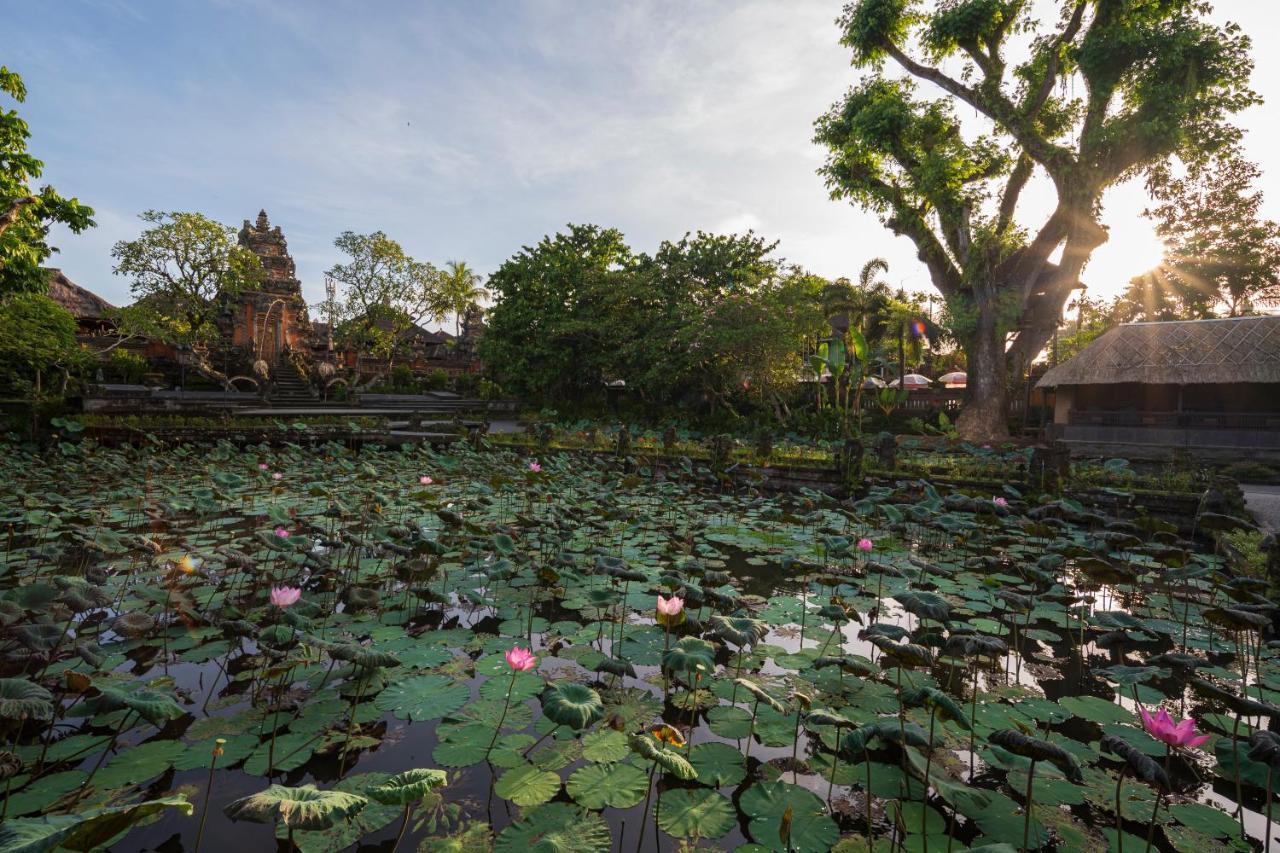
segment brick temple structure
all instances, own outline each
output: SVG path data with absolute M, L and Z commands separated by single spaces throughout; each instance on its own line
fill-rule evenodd
M 255 222 L 245 220 L 238 237 L 239 244 L 254 252 L 262 262 L 264 277 L 259 289 L 244 292 L 237 296 L 231 309 L 229 336 L 232 345 L 248 352 L 252 361 L 263 360 L 270 366 L 276 366 L 288 351 L 310 354 L 312 331 L 296 270 L 280 227 L 270 225 L 266 211 L 261 210 Z

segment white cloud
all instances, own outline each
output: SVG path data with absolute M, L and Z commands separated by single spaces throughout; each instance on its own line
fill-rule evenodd
M 134 213 L 146 208 L 195 209 L 234 225 L 264 207 L 285 230 L 309 296 L 320 297 L 323 270 L 335 261 L 332 239 L 341 230 L 386 230 L 414 254 L 436 261 L 463 257 L 483 271 L 569 221 L 618 226 L 640 251 L 693 230 L 745 230 L 781 240 L 780 254 L 825 276 L 850 275 L 875 254 L 890 259 L 890 281 L 923 290 L 928 280 L 908 240 L 892 237 L 873 216 L 829 199 L 816 170 L 824 153 L 811 142 L 812 124 L 856 79 L 834 24 L 840 0 L 710 0 L 696 4 L 653 0 L 614 5 L 548 0 L 501 4 L 401 3 L 319 8 L 307 0 L 221 0 L 198 15 L 149 6 L 146 21 L 120 10 L 112 21 L 137 40 L 132 49 L 105 32 L 102 20 L 54 20 L 15 35 L 23 63 L 39 70 L 30 80 L 37 155 L 46 159 L 51 182 L 99 209 L 100 229 L 83 236 L 56 235 L 69 275 L 110 298 L 122 298 L 128 283 L 111 281 L 109 245 L 138 231 Z M 1154 261 L 1150 225 L 1140 218 L 1141 190 L 1136 184 L 1108 193 L 1105 217 L 1114 234 L 1086 272 L 1092 288 L 1114 290 Z M 1261 45 L 1279 34 L 1280 24 L 1244 0 L 1223 0 L 1217 14 L 1245 18 Z M 1276 158 L 1264 138 L 1265 114 L 1255 109 L 1244 118 L 1257 128 L 1252 153 L 1265 164 Z M 1280 60 L 1257 50 L 1260 84 L 1280 79 Z M 1027 200 L 1027 214 L 1050 201 L 1043 187 Z M 74 53 L 89 71 L 64 61 Z

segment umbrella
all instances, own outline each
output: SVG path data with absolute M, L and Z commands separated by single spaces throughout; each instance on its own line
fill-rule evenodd
M 884 381 L 874 376 L 868 376 L 863 382 L 862 389 L 873 390 L 885 387 Z
M 912 373 L 906 375 L 902 380 L 904 385 L 908 390 L 926 388 L 932 384 L 932 380 L 927 377 L 920 374 Z M 888 387 L 895 388 L 899 387 L 899 380 L 896 379 L 889 383 Z
M 937 380 L 948 387 L 965 387 L 967 384 L 967 373 L 960 371 L 955 371 L 943 375 Z

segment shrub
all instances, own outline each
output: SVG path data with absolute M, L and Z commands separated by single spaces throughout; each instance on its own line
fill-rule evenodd
M 140 384 L 149 369 L 149 363 L 146 358 L 138 354 L 122 349 L 115 349 L 111 353 L 107 363 L 107 372 L 113 379 L 126 384 Z

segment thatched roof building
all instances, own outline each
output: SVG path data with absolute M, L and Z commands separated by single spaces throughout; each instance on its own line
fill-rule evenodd
M 1229 383 L 1280 383 L 1280 316 L 1255 316 L 1208 320 L 1125 324 L 1106 332 L 1076 356 L 1046 372 L 1036 387 L 1051 388 L 1060 386 L 1135 383 L 1158 385 L 1183 385 Z
M 1280 450 L 1280 316 L 1258 316 L 1208 320 L 1127 324 L 1110 330 L 1072 358 L 1048 371 L 1036 385 L 1052 393 L 1054 415 L 1051 433 L 1068 442 L 1149 447 L 1219 448 L 1225 452 L 1242 449 Z
M 47 270 L 49 278 L 49 297 L 70 313 L 80 322 L 91 321 L 100 322 L 108 319 L 115 310 L 115 306 L 88 290 L 74 283 L 59 269 L 51 268 Z

